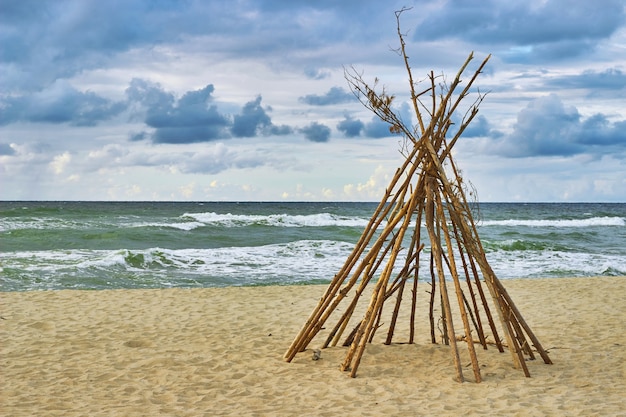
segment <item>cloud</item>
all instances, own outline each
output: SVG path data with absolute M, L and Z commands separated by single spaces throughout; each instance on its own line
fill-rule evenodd
M 209 141 L 226 137 L 225 129 L 229 124 L 229 120 L 217 110 L 217 106 L 207 106 L 206 101 L 202 100 L 202 93 L 190 100 L 186 100 L 188 93 L 175 106 L 164 112 L 157 111 L 150 114 L 146 121 L 147 125 L 156 129 L 152 136 L 154 143 L 189 143 Z M 199 90 L 190 94 L 201 93 L 205 91 Z
M 115 169 L 131 169 L 135 167 L 142 167 L 155 168 L 177 174 L 216 174 L 231 169 L 243 169 L 269 166 L 280 169 L 289 164 L 284 158 L 276 157 L 261 150 L 250 151 L 250 149 L 242 150 L 237 147 L 229 147 L 222 142 L 216 142 L 209 144 L 198 146 L 192 149 L 167 145 L 160 147 L 145 148 L 138 144 L 129 145 L 108 144 L 99 149 L 87 152 L 80 162 L 86 162 L 80 166 L 86 172 L 91 172 Z M 65 153 L 50 159 L 49 165 L 62 171 L 71 159 L 71 155 Z
M 510 47 L 508 59 L 517 61 L 557 59 L 579 56 L 594 48 L 596 40 L 609 38 L 625 21 L 625 12 L 622 0 L 606 0 L 601 5 L 591 2 L 578 2 L 574 5 L 568 0 L 548 0 L 539 4 L 532 2 L 511 2 L 503 3 L 495 0 L 469 2 L 461 0 L 451 0 L 444 3 L 440 9 L 432 13 L 415 27 L 413 39 L 418 40 L 433 40 L 456 38 L 484 45 L 499 44 Z M 514 48 L 517 46 L 527 46 L 527 48 Z
M 562 88 L 582 88 L 594 90 L 597 89 L 620 90 L 626 88 L 626 73 L 616 68 L 609 68 L 601 72 L 590 70 L 584 71 L 578 75 L 570 75 L 557 77 L 546 80 L 546 85 Z
M 461 137 L 462 138 L 488 137 L 495 138 L 501 137 L 504 134 L 500 131 L 493 129 L 487 118 L 483 115 L 477 115 L 465 129 Z M 461 120 L 454 120 L 454 124 L 448 129 L 447 137 L 452 138 L 458 131 L 461 124 Z
M 139 141 L 146 140 L 150 138 L 150 134 L 149 133 L 145 131 L 140 131 L 142 132 L 130 132 L 128 135 L 128 139 L 131 141 Z
M 371 138 L 383 138 L 395 135 L 389 131 L 390 125 L 386 122 L 383 121 L 376 116 L 373 116 L 371 120 L 364 125 L 363 132 L 364 136 Z
M 63 154 L 55 156 L 49 164 L 55 174 L 62 174 L 65 170 L 68 164 L 71 164 L 72 158 L 69 152 L 64 152 Z
M 287 135 L 293 133 L 294 129 L 290 126 L 286 125 L 277 125 L 271 124 L 269 127 L 264 129 L 263 132 L 265 135 L 269 135 L 282 136 Z
M 377 139 L 398 135 L 390 131 L 390 125 L 386 122 L 382 121 L 378 116 L 373 116 L 369 122 L 365 123 L 358 119 L 354 119 L 348 115 L 345 115 L 343 120 L 337 124 L 337 129 L 347 137 L 354 137 L 362 135 L 365 137 Z M 392 109 L 401 121 L 410 127 L 412 118 L 411 112 L 413 111 L 411 106 L 407 103 L 401 103 Z
M 303 133 L 306 139 L 313 142 L 326 142 L 329 140 L 331 129 L 325 125 L 317 122 L 314 122 L 303 128 L 300 128 L 300 132 Z
M 555 93 L 537 99 L 529 103 L 527 107 L 520 111 L 512 133 L 489 145 L 492 151 L 498 154 L 509 157 L 552 156 L 569 156 L 584 153 L 599 155 L 626 151 L 626 121 L 610 122 L 603 114 L 597 114 L 584 120 L 576 108 L 572 106 L 565 106 L 559 97 Z
M 304 72 L 305 76 L 310 79 L 319 80 L 325 79 L 330 77 L 331 75 L 330 71 L 317 68 L 306 68 Z
M 528 49 L 514 50 L 514 52 L 508 51 L 502 55 L 504 60 L 514 63 L 553 62 L 590 54 L 594 51 L 597 43 L 588 39 L 566 39 L 552 42 L 547 42 L 534 45 Z
M 365 125 L 362 121 L 358 119 L 354 119 L 350 116 L 346 115 L 342 121 L 337 124 L 337 129 L 341 132 L 347 137 L 356 137 L 360 135 L 362 130 L 363 130 Z
M 163 48 L 181 53 L 194 48 L 188 44 L 190 40 L 200 40 L 203 50 L 219 54 L 223 58 L 245 56 L 251 59 L 261 57 L 284 61 L 288 55 L 295 66 L 308 69 L 307 73 L 314 78 L 325 78 L 328 72 L 312 68 L 326 67 L 345 61 L 345 51 L 338 49 L 331 54 L 306 53 L 325 49 L 332 43 L 368 44 L 386 34 L 386 27 L 377 22 L 392 22 L 394 8 L 385 2 L 384 9 L 387 13 L 380 13 L 381 5 L 351 2 L 287 2 L 153 1 L 142 0 L 82 1 L 61 0 L 55 1 L 23 0 L 19 2 L 3 2 L 0 62 L 0 91 L 39 90 L 59 78 L 70 78 L 86 70 L 115 66 L 123 55 L 133 51 Z
M 243 169 L 270 166 L 280 167 L 283 162 L 278 158 L 266 155 L 262 152 L 251 152 L 239 151 L 235 148 L 229 147 L 222 142 L 216 142 L 193 151 L 185 150 L 181 151 L 171 149 L 164 151 L 154 147 L 146 151 L 129 153 L 117 148 L 106 148 L 95 154 L 89 156 L 95 160 L 104 162 L 107 155 L 113 158 L 116 163 L 122 166 L 131 166 L 154 167 L 167 170 L 172 173 L 193 174 L 209 174 L 213 175 L 231 169 Z
M 249 102 L 244 105 L 240 114 L 234 116 L 233 123 L 231 129 L 232 134 L 236 137 L 253 137 L 259 134 L 270 135 L 285 135 L 290 133 L 294 130 L 287 125 L 277 126 L 273 125 L 271 119 L 267 113 L 271 108 L 264 109 L 261 105 L 262 96 L 258 96 L 255 100 Z
M 262 99 L 259 95 L 255 100 L 249 102 L 244 105 L 241 114 L 235 116 L 231 130 L 234 136 L 239 137 L 251 137 L 257 135 L 257 131 L 261 128 L 267 127 L 271 125 L 271 119 L 260 105 Z
M 121 165 L 123 164 L 123 160 L 130 152 L 127 147 L 116 144 L 106 144 L 103 148 L 87 152 L 87 166 L 89 170 L 95 171 L 105 167 L 109 167 Z
M 139 79 L 133 79 L 130 86 L 126 91 L 129 101 L 139 103 L 145 110 L 144 122 L 148 126 L 155 129 L 151 136 L 151 140 L 156 143 L 192 143 L 216 140 L 228 137 L 228 133 L 231 123 L 227 116 L 220 113 L 215 104 L 210 104 L 213 100 L 211 95 L 214 90 L 214 85 L 210 84 L 201 89 L 187 92 L 177 101 L 173 94 L 164 91 L 160 85 Z
M 575 138 L 578 143 L 595 147 L 607 147 L 602 153 L 610 153 L 621 150 L 626 152 L 626 120 L 611 123 L 603 114 L 595 114 L 582 122 Z
M 285 135 L 294 132 L 290 126 L 273 124 L 267 112 L 271 111 L 271 107 L 262 108 L 261 103 L 262 99 L 260 95 L 255 99 L 244 104 L 240 113 L 233 116 L 221 113 L 212 96 L 215 87 L 210 83 L 202 89 L 186 92 L 178 101 L 172 93 L 166 92 L 159 84 L 140 79 L 133 79 L 126 92 L 134 117 L 138 118 L 155 131 L 151 133 L 144 131 L 129 134 L 131 142 L 149 139 L 156 143 L 168 143 L 179 144 L 205 142 L 226 139 L 233 137 L 254 137 L 260 135 Z
M 183 173 L 192 173 L 215 174 L 233 168 L 240 169 L 260 167 L 265 165 L 269 162 L 260 157 L 252 154 L 245 154 L 239 153 L 227 147 L 222 143 L 217 143 L 212 149 L 204 150 L 198 152 L 190 153 L 187 158 L 177 158 L 175 163 Z
M 127 104 L 123 102 L 115 102 L 88 91 L 86 92 L 78 91 L 65 80 L 57 80 L 49 88 L 30 94 L 24 95 L 6 96 L 0 99 L 0 107 L 2 111 L 0 115 L 0 124 L 4 125 L 17 122 L 50 123 L 57 124 L 66 123 L 76 126 L 95 126 L 100 122 L 108 120 L 125 110 Z
M 3 29 L 0 33 L 0 42 L 3 46 L 0 57 L 8 76 L 1 81 L 3 87 L 7 86 L 10 90 L 40 88 L 59 78 L 71 77 L 87 69 L 99 68 L 111 65 L 119 55 L 135 49 L 156 47 L 162 45 L 180 45 L 183 40 L 206 34 L 247 33 L 251 32 L 251 17 L 245 18 L 244 5 L 226 4 L 219 2 L 191 2 L 130 0 L 126 1 L 41 1 L 26 0 L 18 2 L 2 2 Z
M 176 100 L 174 95 L 174 93 L 164 91 L 160 84 L 137 78 L 133 78 L 130 83 L 129 87 L 125 91 L 125 93 L 129 102 L 138 104 L 144 106 L 148 113 L 148 116 L 152 112 L 165 111 L 173 106 Z
M 379 164 L 365 183 L 351 184 L 353 183 L 343 185 L 343 192 L 349 199 L 359 199 L 376 200 L 385 191 L 385 187 L 389 184 L 390 178 L 389 171 Z
M 9 144 L 4 143 L 0 143 L 0 155 L 11 156 L 11 155 L 15 155 L 15 149 Z
M 356 97 L 352 93 L 347 91 L 340 87 L 332 87 L 326 94 L 322 95 L 317 95 L 313 94 L 304 96 L 299 98 L 300 101 L 309 105 L 322 106 L 345 103 L 349 102 L 356 101 Z
M 531 101 L 518 115 L 516 123 L 511 134 L 505 137 L 500 148 L 501 155 L 512 157 L 567 155 L 572 155 L 582 151 L 582 147 L 573 141 L 574 130 L 579 125 L 581 116 L 575 107 L 565 107 L 559 98 L 554 94 Z

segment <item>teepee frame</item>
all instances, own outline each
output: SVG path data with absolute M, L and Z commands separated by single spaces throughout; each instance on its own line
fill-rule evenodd
M 437 94 L 438 78 L 431 72 L 428 78 L 431 85 L 422 92 L 417 92 L 400 27 L 400 14 L 407 9 L 401 9 L 396 15 L 400 47 L 397 52 L 402 56 L 408 73 L 412 104 L 418 123 L 410 129 L 392 109 L 393 96 L 375 90 L 369 86 L 355 70 L 346 71 L 346 78 L 353 92 L 365 106 L 390 125 L 391 132 L 403 134 L 405 140 L 402 151 L 406 159 L 392 179 L 381 201 L 355 247 L 285 354 L 285 361 L 291 362 L 298 352 L 303 352 L 352 290 L 352 299 L 331 329 L 322 347 L 336 346 L 344 334 L 368 286 L 377 275 L 366 312 L 344 339 L 343 346 L 350 346 L 340 369 L 355 377 L 366 346 L 370 342 L 381 325 L 384 303 L 396 294 L 384 344 L 391 344 L 407 286 L 411 288 L 408 343 L 414 343 L 418 280 L 425 274 L 431 286 L 429 305 L 431 342 L 436 344 L 435 317 L 436 292 L 438 288 L 441 311 L 442 339 L 444 344 L 450 345 L 458 382 L 464 381 L 458 344 L 461 340 L 466 343 L 476 383 L 482 380 L 476 352 L 477 343 L 485 349 L 492 342 L 501 353 L 508 346 L 515 368 L 521 368 L 526 376 L 530 375 L 524 356 L 534 359 L 533 347 L 547 365 L 552 362 L 488 263 L 476 227 L 465 191 L 465 184 L 452 158 L 452 147 L 475 116 L 484 97 L 481 93 L 464 115 L 458 130 L 450 140 L 446 138 L 453 116 L 491 56 L 486 57 L 460 93 L 461 78 L 473 57 L 471 53 L 449 86 L 444 83 Z M 420 267 L 420 256 L 429 256 L 429 270 L 424 274 Z M 506 343 L 502 342 L 491 309 L 496 310 Z M 457 337 L 454 319 L 461 317 L 463 333 Z M 488 343 L 484 324 L 485 318 L 494 341 Z M 424 252 L 426 236 L 430 245 L 430 254 Z M 428 106 L 422 101 L 421 96 L 431 97 Z M 485 285 L 491 297 L 491 304 L 485 293 Z

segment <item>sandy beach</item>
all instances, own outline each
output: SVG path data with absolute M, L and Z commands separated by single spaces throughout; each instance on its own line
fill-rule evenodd
M 352 416 L 405 415 L 600 416 L 625 415 L 626 401 L 626 277 L 600 277 L 592 278 L 507 280 L 503 283 L 555 364 L 547 365 L 540 360 L 528 362 L 532 378 L 513 368 L 509 352 L 499 353 L 495 348 L 479 352 L 483 383 L 456 383 L 449 347 L 430 344 L 426 318 L 419 322 L 417 344 L 394 344 L 387 346 L 376 340 L 367 348 L 356 379 L 339 370 L 346 348 L 336 347 L 322 350 L 321 359 L 313 362 L 311 350 L 300 353 L 291 364 L 283 360 L 284 353 L 325 290 L 325 286 L 288 286 L 191 289 L 20 292 L 0 293 L 1 416 L 234 416 L 263 415 Z

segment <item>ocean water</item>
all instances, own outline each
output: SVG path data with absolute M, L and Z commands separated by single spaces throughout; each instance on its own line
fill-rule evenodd
M 203 203 L 131 202 L 0 202 L 0 291 L 134 288 L 197 287 L 328 283 L 341 268 L 376 207 L 377 203 L 237 203 L 207 202 Z M 626 275 L 626 203 L 566 203 L 481 203 L 474 214 L 489 262 L 500 279 L 519 278 L 612 275 Z

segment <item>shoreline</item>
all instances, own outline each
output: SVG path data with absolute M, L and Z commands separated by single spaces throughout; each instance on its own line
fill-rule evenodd
M 138 287 L 115 287 L 81 288 L 48 288 L 10 289 L 6 290 L 0 289 L 0 297 L 2 294 L 25 293 L 48 292 L 90 292 L 113 291 L 150 291 L 173 290 L 216 290 L 230 288 L 264 288 L 268 287 L 272 288 L 277 287 L 315 287 L 326 288 L 330 283 L 330 281 L 321 283 L 317 280 L 314 282 L 307 282 L 303 281 L 299 282 L 285 283 L 281 282 L 240 284 L 238 285 L 184 286 Z M 544 277 L 502 278 L 498 276 L 498 279 L 506 286 L 506 282 L 527 281 L 558 280 L 574 280 L 579 279 L 626 278 L 626 275 L 594 275 L 590 276 L 554 276 Z M 419 280 L 423 284 L 427 283 L 423 276 Z M 452 283 L 451 279 L 447 277 L 446 281 Z
M 335 347 L 322 350 L 320 361 L 311 361 L 311 351 L 299 353 L 291 363 L 284 362 L 282 357 L 328 285 L 266 286 L 199 288 L 25 291 L 0 293 L 0 350 L 2 374 L 1 408 L 6 415 L 174 415 L 179 416 L 224 415 L 372 415 L 410 413 L 420 415 L 486 414 L 515 415 L 618 415 L 623 412 L 623 395 L 626 385 L 626 277 L 601 277 L 509 279 L 501 281 L 555 364 L 546 366 L 540 359 L 528 363 L 531 379 L 512 367 L 510 355 L 493 348 L 477 353 L 484 379 L 483 383 L 455 383 L 451 356 L 446 346 L 430 344 L 425 318 L 418 323 L 416 345 L 402 344 L 402 335 L 389 347 L 376 341 L 367 347 L 357 378 L 352 379 L 338 369 L 346 348 Z

